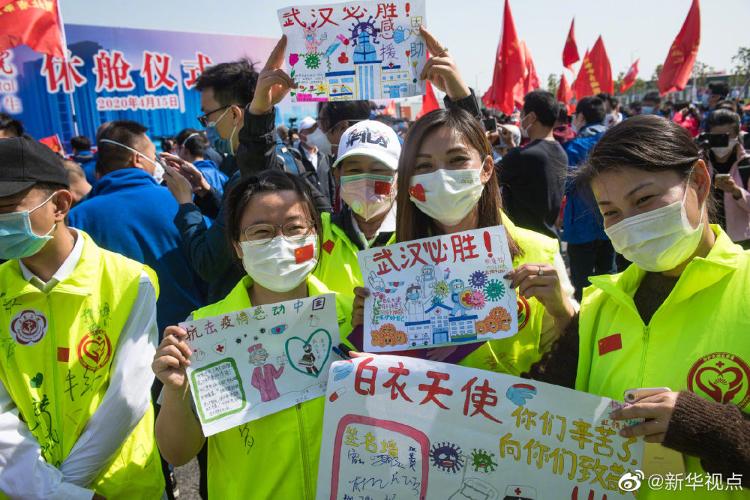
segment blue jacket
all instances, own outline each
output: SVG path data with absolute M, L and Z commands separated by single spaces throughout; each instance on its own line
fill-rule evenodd
M 566 182 L 566 195 L 567 199 L 563 215 L 563 227 L 562 240 L 574 244 L 588 243 L 598 240 L 609 240 L 603 228 L 602 218 L 590 189 L 578 190 L 569 175 L 569 179 Z M 571 175 L 587 158 L 590 151 L 606 130 L 606 126 L 599 124 L 585 126 L 579 132 L 577 137 L 566 143 L 564 148 L 568 156 L 568 171 Z
M 213 189 L 215 189 L 219 197 L 223 197 L 224 187 L 228 180 L 228 176 L 224 173 L 220 171 L 216 164 L 212 160 L 206 159 L 194 162 L 194 166 L 201 172 L 208 183 Z
M 159 278 L 160 294 L 157 304 L 158 324 L 161 332 L 168 326 L 185 320 L 191 312 L 205 305 L 203 290 L 204 285 L 193 272 L 183 251 L 181 236 L 173 221 L 180 207 L 167 188 L 159 186 L 151 175 L 139 168 L 124 168 L 102 176 L 93 191 L 94 197 L 73 209 L 69 216 L 70 225 L 86 231 L 100 246 L 146 264 L 154 269 Z

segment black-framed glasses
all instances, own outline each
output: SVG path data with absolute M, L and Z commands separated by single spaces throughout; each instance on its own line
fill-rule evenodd
M 316 226 L 312 220 L 294 220 L 281 225 L 271 224 L 255 224 L 244 228 L 241 232 L 246 241 L 262 243 L 270 241 L 278 234 L 279 229 L 283 237 L 289 240 L 296 240 L 313 234 Z
M 209 123 L 208 117 L 214 113 L 228 108 L 232 106 L 231 105 L 227 105 L 221 107 L 205 113 L 197 117 L 197 119 L 199 122 L 203 127 L 207 127 L 210 122 Z

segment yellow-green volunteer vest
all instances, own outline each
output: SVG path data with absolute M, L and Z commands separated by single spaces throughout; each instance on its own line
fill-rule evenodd
M 585 290 L 580 313 L 580 345 L 576 389 L 622 401 L 624 391 L 635 388 L 668 387 L 674 391 L 689 390 L 710 401 L 735 404 L 747 413 L 750 405 L 750 253 L 732 242 L 718 226 L 711 226 L 718 237 L 707 258 L 695 258 L 686 268 L 669 296 L 654 314 L 649 324 L 645 325 L 636 309 L 632 298 L 645 274 L 638 266 L 632 265 L 619 275 L 591 277 L 592 285 Z M 749 499 L 750 492 L 716 492 L 699 488 L 696 493 L 683 486 L 683 493 L 672 491 L 651 491 L 644 485 L 639 489 L 638 499 L 684 498 Z M 706 478 L 698 458 L 685 456 L 686 473 L 694 472 Z
M 320 254 L 320 260 L 313 274 L 331 290 L 352 298 L 354 288 L 363 286 L 363 281 L 357 255 L 360 250 L 348 237 L 343 230 L 331 221 L 330 213 L 322 212 L 321 217 L 323 225 L 322 248 Z M 395 231 L 388 243 L 389 244 L 395 243 Z
M 542 328 L 542 321 L 545 311 L 544 307 L 536 298 L 526 299 L 519 295 L 517 304 L 518 312 L 519 333 L 511 338 L 489 341 L 485 343 L 462 360 L 459 365 L 472 367 L 516 375 L 528 371 L 531 366 L 541 358 L 540 343 L 540 336 Z M 555 256 L 559 251 L 559 241 L 536 232 L 515 226 L 504 214 L 502 221 L 510 235 L 522 250 L 523 254 L 513 259 L 514 268 L 526 263 L 552 264 Z
M 208 438 L 208 485 L 209 497 L 213 499 L 241 498 L 246 499 L 313 499 L 315 495 L 323 424 L 324 397 L 320 397 L 217 434 Z M 251 277 L 245 276 L 226 298 L 216 303 L 200 309 L 193 314 L 194 319 L 210 317 L 252 307 L 247 290 L 252 283 Z M 340 335 L 343 340 L 350 331 L 351 302 L 337 295 L 336 305 Z M 330 293 L 330 289 L 313 276 L 308 276 L 308 291 L 310 296 Z
M 98 247 L 89 236 L 79 230 L 77 235 L 84 238 L 82 255 L 72 274 L 46 293 L 24 280 L 18 260 L 7 261 L 0 269 L 0 379 L 39 444 L 46 462 L 58 468 L 68 455 L 102 400 L 109 385 L 111 368 L 120 333 L 129 317 L 138 292 L 139 281 L 144 270 L 148 272 L 156 289 L 157 279 L 146 266 Z M 164 482 L 153 430 L 154 422 L 153 410 L 149 404 L 149 409 L 108 465 L 102 463 L 102 473 L 88 487 L 109 499 L 124 498 L 160 498 L 164 490 Z

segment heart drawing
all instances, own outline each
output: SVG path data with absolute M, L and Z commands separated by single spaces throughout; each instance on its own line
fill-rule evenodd
M 332 344 L 330 333 L 323 329 L 317 329 L 305 340 L 299 337 L 290 337 L 285 344 L 285 351 L 291 367 L 295 370 L 303 374 L 316 378 L 320 375 L 329 358 Z

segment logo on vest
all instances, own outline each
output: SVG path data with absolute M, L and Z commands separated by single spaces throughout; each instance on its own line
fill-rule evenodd
M 32 310 L 24 310 L 17 314 L 11 322 L 10 329 L 14 336 L 16 342 L 22 345 L 32 345 L 40 342 L 46 333 L 48 324 L 46 317 L 42 313 Z
M 110 359 L 112 354 L 112 348 L 111 343 L 106 333 L 102 330 L 97 330 L 87 334 L 81 339 L 78 345 L 78 359 L 85 369 L 94 372 L 106 366 Z
M 518 312 L 517 310 L 518 318 L 518 331 L 522 330 L 527 324 L 529 320 L 530 315 L 530 306 L 526 298 L 518 294 L 517 304 Z
M 688 375 L 688 386 L 689 390 L 699 395 L 706 395 L 716 402 L 724 404 L 733 402 L 743 409 L 750 401 L 750 366 L 738 356 L 724 352 L 717 352 L 705 356 L 698 360 L 692 367 Z

